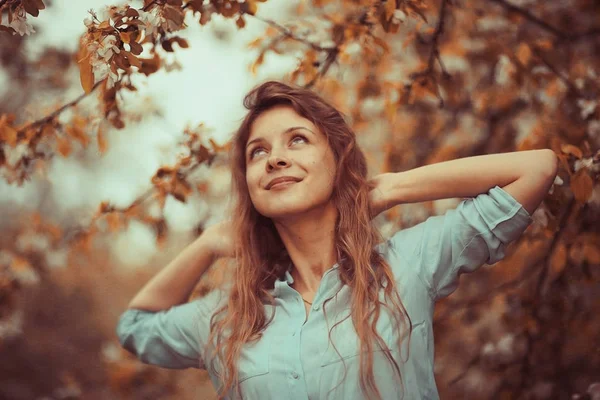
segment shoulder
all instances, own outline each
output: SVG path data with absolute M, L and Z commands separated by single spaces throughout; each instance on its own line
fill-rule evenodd
M 229 290 L 226 288 L 214 288 L 209 292 L 202 296 L 197 297 L 192 299 L 190 303 L 194 305 L 197 311 L 201 314 L 209 317 L 216 311 L 223 306 L 227 304 L 228 300 Z
M 427 288 L 419 274 L 419 267 L 420 263 L 419 256 L 419 244 L 423 235 L 424 221 L 413 226 L 398 230 L 377 246 L 378 251 L 388 263 L 394 276 L 396 283 L 402 288 Z

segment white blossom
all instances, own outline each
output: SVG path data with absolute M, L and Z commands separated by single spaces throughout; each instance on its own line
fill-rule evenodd
M 598 169 L 598 165 L 594 165 L 593 158 L 589 157 L 590 158 L 584 158 L 580 160 L 576 160 L 574 164 L 574 167 L 575 173 L 583 167 L 585 167 L 590 170 L 594 171 Z
M 8 26 L 12 28 L 21 36 L 25 35 L 29 35 L 32 33 L 36 33 L 32 25 L 28 23 L 25 16 L 15 15 L 13 20 Z
M 143 27 L 146 36 L 150 36 L 156 32 L 157 28 L 167 21 L 158 12 L 158 8 L 154 8 L 151 12 L 146 12 L 142 10 L 138 10 L 139 15 L 138 19 L 144 23 Z
M 596 382 L 597 383 L 593 383 L 588 387 L 587 392 L 590 396 L 591 400 L 600 400 L 600 383 Z
M 108 62 L 114 53 L 120 53 L 120 49 L 116 46 L 117 38 L 113 35 L 107 35 L 102 41 L 97 51 L 97 55 L 101 58 Z
M 95 23 L 92 18 L 88 17 L 87 16 L 84 20 L 84 24 L 87 28 L 91 28 L 91 27 L 95 26 Z
M 531 216 L 534 223 L 535 224 L 544 228 L 548 226 L 549 221 L 548 216 L 545 210 L 541 207 L 539 207 L 539 208 L 535 210 Z
M 9 165 L 14 167 L 21 159 L 30 153 L 30 149 L 27 143 L 22 142 L 18 144 L 13 148 L 8 148 L 5 145 L 6 163 Z
M 600 139 L 600 120 L 591 120 L 588 125 L 587 130 L 588 135 L 592 138 L 599 139 Z
M 114 343 L 110 342 L 107 342 L 102 345 L 101 352 L 103 359 L 109 362 L 114 362 L 118 361 L 122 359 L 120 347 Z
M 335 46 L 335 42 L 332 40 L 326 40 L 321 43 L 321 47 L 326 48 L 334 48 Z
M 560 177 L 561 176 L 556 175 L 555 179 L 551 187 L 550 188 L 548 193 L 551 194 L 553 194 L 555 184 L 557 186 L 562 186 L 564 182 L 563 181 Z
M 577 101 L 577 105 L 579 106 L 581 110 L 581 114 L 580 114 L 583 119 L 585 119 L 589 116 L 595 112 L 597 106 L 597 102 L 596 100 L 592 100 L 578 99 Z
M 0 339 L 6 339 L 17 336 L 23 333 L 22 329 L 24 318 L 23 312 L 20 309 L 14 312 L 7 318 L 0 320 Z
M 393 14 L 392 18 L 392 22 L 396 24 L 401 23 L 399 22 L 404 22 L 406 18 L 406 14 L 402 10 L 398 9 L 396 9 Z
M 497 84 L 501 85 L 505 85 L 509 83 L 512 75 L 516 69 L 512 63 L 507 55 L 503 54 L 499 58 L 499 59 L 495 67 L 495 80 Z

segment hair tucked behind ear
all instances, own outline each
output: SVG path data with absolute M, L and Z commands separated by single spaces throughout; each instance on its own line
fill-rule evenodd
M 278 277 L 282 279 L 290 259 L 272 221 L 259 214 L 253 206 L 246 183 L 245 147 L 252 124 L 261 113 L 275 106 L 284 105 L 290 106 L 301 116 L 311 121 L 326 136 L 335 156 L 337 166 L 332 197 L 339 214 L 336 224 L 335 246 L 342 282 L 351 288 L 351 318 L 360 341 L 360 387 L 367 398 L 381 398 L 373 372 L 373 352 L 377 346 L 387 350 L 387 345 L 377 332 L 376 325 L 383 308 L 387 308 L 392 318 L 393 328 L 397 335 L 399 349 L 406 336 L 410 338 L 411 322 L 402 302 L 390 267 L 375 247 L 383 240 L 371 220 L 366 158 L 357 146 L 355 135 L 344 119 L 341 113 L 315 93 L 306 89 L 291 86 L 271 80 L 255 88 L 245 96 L 244 105 L 249 111 L 234 137 L 231 150 L 232 187 L 235 195 L 235 206 L 232 218 L 236 234 L 236 265 L 227 305 L 217 310 L 211 319 L 211 336 L 208 342 L 217 344 L 212 353 L 222 366 L 220 374 L 223 384 L 219 391 L 221 399 L 237 384 L 237 362 L 244 344 L 258 339 L 270 321 L 265 314 L 265 303 L 273 304 L 274 300 L 269 291 Z M 400 368 L 388 349 L 385 353 L 400 379 Z M 384 302 L 379 300 L 383 290 Z

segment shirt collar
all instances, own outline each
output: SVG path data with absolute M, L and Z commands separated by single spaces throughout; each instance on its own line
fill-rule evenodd
M 280 294 L 281 289 L 284 287 L 290 287 L 294 282 L 291 272 L 292 264 L 290 263 L 288 267 L 285 271 L 284 277 L 276 280 L 274 284 L 274 288 L 270 291 L 273 296 L 276 297 Z M 330 269 L 326 271 L 322 278 L 323 279 L 332 279 L 332 277 L 327 277 L 328 275 L 333 274 L 337 275 L 338 273 L 339 263 L 335 263 Z

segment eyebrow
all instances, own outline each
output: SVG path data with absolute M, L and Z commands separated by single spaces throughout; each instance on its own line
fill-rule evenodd
M 282 135 L 296 130 L 303 129 L 308 131 L 314 134 L 311 130 L 305 127 L 301 126 L 296 126 L 288 128 L 286 130 L 282 132 Z M 264 138 L 260 137 L 258 137 L 248 142 L 246 146 L 246 151 L 248 148 L 252 143 L 264 140 Z

